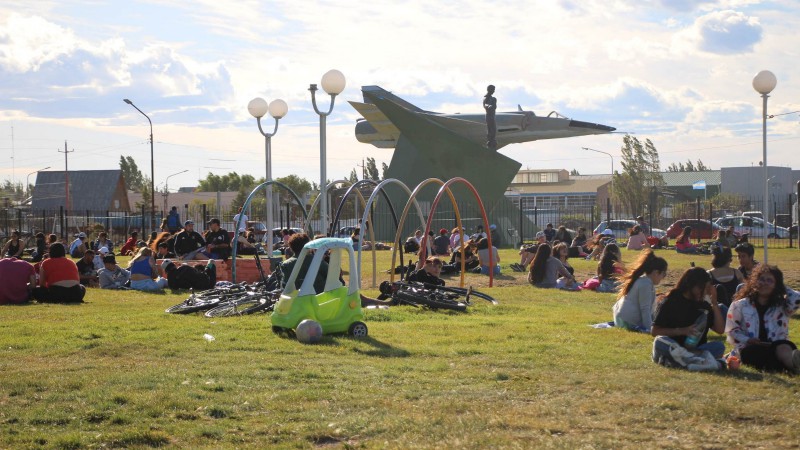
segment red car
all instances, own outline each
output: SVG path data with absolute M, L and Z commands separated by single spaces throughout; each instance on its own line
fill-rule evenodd
M 678 237 L 686 226 L 690 226 L 692 230 L 690 237 L 693 239 L 715 239 L 718 233 L 721 228 L 716 224 L 704 219 L 681 219 L 671 224 L 667 230 L 667 235 L 670 239 L 674 239 Z

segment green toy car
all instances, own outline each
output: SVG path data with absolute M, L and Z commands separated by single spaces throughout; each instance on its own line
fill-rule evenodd
M 298 256 L 291 274 L 271 316 L 272 330 L 276 333 L 287 333 L 292 335 L 300 322 L 306 319 L 314 320 L 320 324 L 324 334 L 347 333 L 355 337 L 365 337 L 368 333 L 367 325 L 362 322 L 364 318 L 361 305 L 359 273 L 353 248 L 353 241 L 349 238 L 322 238 L 308 242 Z M 328 273 L 323 292 L 316 294 L 314 287 L 314 282 L 325 254 L 330 249 L 330 260 L 328 264 Z M 339 278 L 343 252 L 349 254 L 349 286 L 343 286 Z M 295 281 L 306 257 L 313 258 L 299 290 L 295 287 Z

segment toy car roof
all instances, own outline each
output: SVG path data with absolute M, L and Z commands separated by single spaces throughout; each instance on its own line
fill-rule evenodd
M 316 250 L 321 249 L 346 248 L 351 248 L 352 250 L 353 243 L 352 239 L 348 237 L 346 238 L 337 238 L 327 237 L 313 240 L 308 243 L 303 247 Z

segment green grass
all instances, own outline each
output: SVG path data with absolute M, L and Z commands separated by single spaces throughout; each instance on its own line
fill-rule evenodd
M 366 311 L 370 337 L 360 341 L 341 336 L 326 337 L 321 345 L 308 346 L 272 335 L 267 316 L 218 319 L 163 314 L 165 308 L 184 299 L 185 295 L 89 290 L 86 305 L 26 305 L 0 308 L 0 448 L 180 447 L 189 448 L 251 447 L 416 448 L 556 447 L 561 448 L 737 448 L 741 447 L 796 448 L 800 438 L 800 379 L 780 374 L 763 374 L 747 369 L 731 374 L 699 374 L 661 368 L 649 360 L 652 338 L 619 330 L 594 330 L 587 325 L 609 319 L 615 296 L 590 292 L 571 293 L 536 289 L 523 283 L 524 274 L 511 273 L 506 266 L 518 258 L 515 251 L 501 251 L 505 271 L 496 288 L 480 288 L 498 298 L 499 307 L 482 302 L 465 314 L 419 310 L 407 307 Z M 774 250 L 769 257 L 788 271 L 787 279 L 798 287 L 798 250 Z M 662 252 L 670 261 L 670 284 L 691 260 L 705 266 L 710 258 Z M 596 263 L 573 261 L 580 278 L 590 273 Z M 466 284 L 485 285 L 487 278 L 469 274 Z M 381 252 L 378 268 L 388 268 L 389 252 Z M 215 342 L 205 342 L 203 333 L 215 335 Z M 800 341 L 795 322 L 790 336 Z

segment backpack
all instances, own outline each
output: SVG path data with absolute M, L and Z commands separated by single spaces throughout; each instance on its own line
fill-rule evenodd
M 665 336 L 657 336 L 653 343 L 652 360 L 656 363 L 665 367 L 686 369 L 690 371 L 715 371 L 720 370 L 725 367 L 720 362 L 716 360 L 709 351 L 695 352 L 689 350 L 679 344 L 674 340 Z

